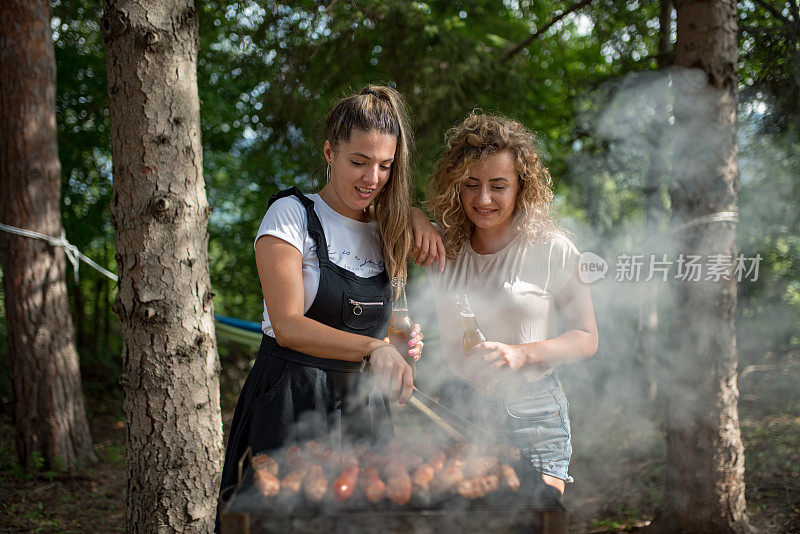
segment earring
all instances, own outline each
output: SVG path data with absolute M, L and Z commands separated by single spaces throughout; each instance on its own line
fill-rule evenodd
M 329 163 L 326 167 L 326 183 L 330 182 L 331 170 Z

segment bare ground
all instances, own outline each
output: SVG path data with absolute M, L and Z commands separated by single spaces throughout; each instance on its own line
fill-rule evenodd
M 0 532 L 44 532 L 107 533 L 124 531 L 126 474 L 124 464 L 125 430 L 117 396 L 114 400 L 88 398 L 96 453 L 100 460 L 95 466 L 71 473 L 40 469 L 31 473 L 24 472 L 17 463 L 14 448 L 14 430 L 10 423 L 8 409 L 4 409 L 0 427 Z M 571 532 L 611 532 L 629 530 L 652 519 L 661 497 L 659 484 L 663 466 L 661 436 L 657 428 L 637 425 L 634 433 L 629 426 L 632 416 L 626 409 L 611 410 L 601 426 L 582 420 L 577 410 L 581 402 L 572 402 L 575 449 L 571 471 L 577 482 L 568 487 L 564 502 L 571 514 Z M 763 532 L 800 532 L 800 390 L 800 356 L 775 358 L 767 354 L 762 365 L 742 372 L 740 379 L 741 400 L 740 407 L 742 434 L 746 449 L 746 492 L 751 523 Z M 223 419 L 226 429 L 232 416 L 235 393 L 223 395 Z M 234 390 L 241 377 L 223 377 L 223 391 Z M 581 438 L 581 432 L 587 429 L 592 439 Z

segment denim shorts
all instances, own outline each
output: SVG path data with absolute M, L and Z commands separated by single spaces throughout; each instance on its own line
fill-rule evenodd
M 456 376 L 442 386 L 440 402 L 454 411 L 478 424 L 495 432 L 501 440 L 513 444 L 529 454 L 534 465 L 543 473 L 568 482 L 574 481 L 567 473 L 572 451 L 568 403 L 557 375 L 555 369 L 537 381 L 515 388 L 514 393 L 496 393 L 486 397 L 480 396 L 471 383 Z

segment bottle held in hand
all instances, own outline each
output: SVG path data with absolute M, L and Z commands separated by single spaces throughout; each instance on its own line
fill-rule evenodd
M 462 341 L 465 357 L 473 347 L 487 340 L 486 336 L 479 327 L 475 318 L 475 315 L 471 308 L 467 295 L 463 292 L 457 296 L 458 311 L 464 331 L 463 342 Z
M 405 359 L 412 369 L 412 377 L 416 379 L 416 363 L 413 357 L 408 354 L 410 348 L 409 344 L 414 324 L 409 315 L 405 289 L 405 279 L 402 277 L 392 278 L 392 294 L 393 298 L 392 313 L 388 328 L 388 336 L 390 342 Z
M 471 349 L 477 345 L 488 340 L 485 335 L 478 325 L 473 311 L 466 293 L 461 293 L 456 296 L 458 311 L 464 331 L 462 344 L 464 351 L 465 357 L 467 357 Z M 489 393 L 487 370 L 485 365 L 481 365 L 482 362 L 472 362 L 471 367 L 476 371 L 474 374 L 474 384 L 476 389 L 480 394 L 484 395 Z

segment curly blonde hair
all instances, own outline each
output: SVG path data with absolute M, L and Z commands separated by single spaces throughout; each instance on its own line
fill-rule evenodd
M 501 116 L 472 111 L 462 123 L 447 132 L 444 152 L 436 164 L 433 174 L 428 182 L 428 200 L 425 204 L 439 228 L 449 258 L 454 259 L 473 232 L 474 226 L 462 207 L 460 193 L 469 175 L 469 167 L 474 163 L 490 155 L 508 150 L 514 159 L 519 182 L 519 188 L 514 212 L 519 231 L 525 234 L 531 243 L 541 243 L 560 230 L 548 213 L 554 196 L 552 190 L 552 178 L 537 152 L 535 135 L 517 121 Z

